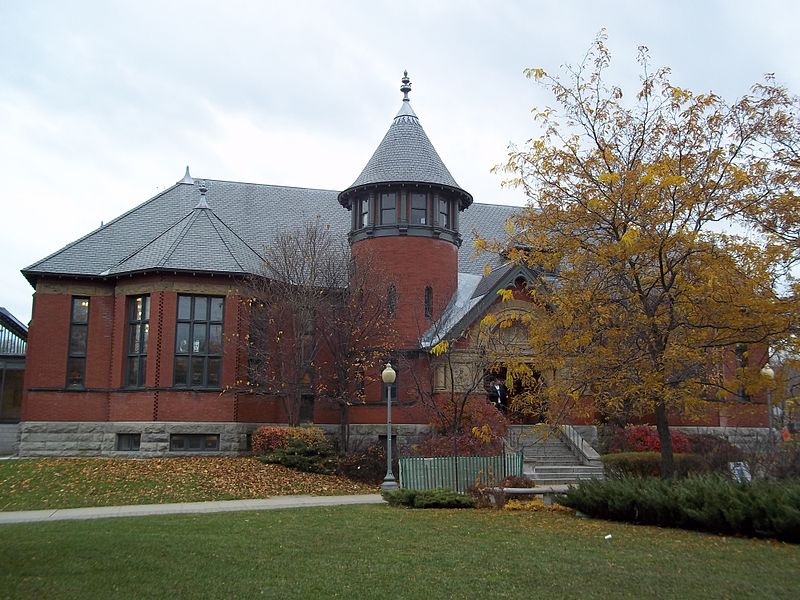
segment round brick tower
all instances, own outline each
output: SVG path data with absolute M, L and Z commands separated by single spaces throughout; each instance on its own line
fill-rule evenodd
M 462 241 L 458 229 L 459 213 L 471 205 L 473 197 L 456 183 L 425 133 L 409 102 L 410 80 L 405 72 L 400 90 L 404 95 L 402 105 L 385 136 L 362 172 L 352 185 L 338 195 L 338 200 L 352 214 L 349 240 L 355 261 L 366 260 L 386 278 L 387 305 L 402 348 L 417 348 L 420 338 L 440 316 L 456 291 L 458 274 L 458 249 Z

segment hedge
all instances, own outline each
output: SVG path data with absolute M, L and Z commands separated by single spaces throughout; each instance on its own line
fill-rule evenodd
M 405 506 L 411 508 L 475 508 L 475 503 L 472 498 L 447 489 L 416 490 L 412 489 L 399 489 L 394 491 L 382 493 L 384 499 L 392 506 Z
M 661 477 L 661 456 L 659 452 L 626 452 L 628 453 L 608 454 L 601 457 L 605 470 L 606 476 L 610 478 L 641 477 Z M 692 473 L 704 473 L 709 471 L 709 467 L 702 456 L 695 454 L 674 454 L 675 477 L 683 477 Z
M 585 481 L 558 498 L 558 502 L 593 517 L 644 524 L 702 530 L 718 533 L 773 538 L 796 543 L 800 543 L 800 480 L 774 481 L 757 481 L 750 483 L 740 483 L 718 476 L 690 476 L 686 478 L 668 481 L 652 478 L 631 478 L 619 480 Z

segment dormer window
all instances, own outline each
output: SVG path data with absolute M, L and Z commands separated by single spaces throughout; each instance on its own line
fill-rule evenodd
M 449 199 L 440 196 L 438 199 L 438 225 L 443 228 L 450 229 L 450 204 Z
M 428 214 L 427 195 L 423 193 L 410 193 L 410 224 L 424 225 L 428 223 Z
M 382 225 L 393 224 L 397 223 L 397 195 L 394 191 L 390 193 L 380 193 L 380 222 Z

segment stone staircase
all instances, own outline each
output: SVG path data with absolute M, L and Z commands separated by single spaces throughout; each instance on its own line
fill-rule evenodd
M 574 449 L 575 445 L 570 443 L 560 428 L 543 425 L 514 425 L 509 428 L 507 439 L 510 446 L 516 450 L 522 450 L 524 459 L 523 474 L 538 485 L 570 484 L 585 479 L 604 478 L 602 463 Z

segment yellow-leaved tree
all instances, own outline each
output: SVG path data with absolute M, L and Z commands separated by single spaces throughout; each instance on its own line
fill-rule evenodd
M 730 105 L 714 94 L 697 94 L 670 84 L 668 68 L 651 71 L 646 48 L 640 48 L 641 85 L 630 99 L 603 79 L 611 58 L 601 32 L 583 62 L 556 76 L 534 68 L 526 74 L 553 93 L 556 107 L 534 112 L 544 132 L 521 150 L 513 148 L 501 170 L 510 176 L 507 183 L 524 188 L 530 204 L 513 219 L 510 240 L 487 245 L 514 260 L 550 273 L 529 290 L 533 311 L 528 336 L 537 370 L 552 376 L 538 392 L 551 407 L 578 400 L 591 401 L 598 412 L 612 415 L 621 412 L 655 415 L 662 451 L 662 475 L 669 478 L 674 470 L 668 417 L 671 412 L 692 412 L 706 399 L 757 384 L 758 365 L 724 374 L 720 366 L 737 345 L 765 350 L 773 339 L 788 333 L 793 303 L 776 292 L 775 260 L 780 249 L 760 239 L 737 234 L 731 224 L 743 216 L 745 207 L 770 195 L 769 169 L 753 149 L 760 144 L 776 102 L 775 94 L 750 95 Z

